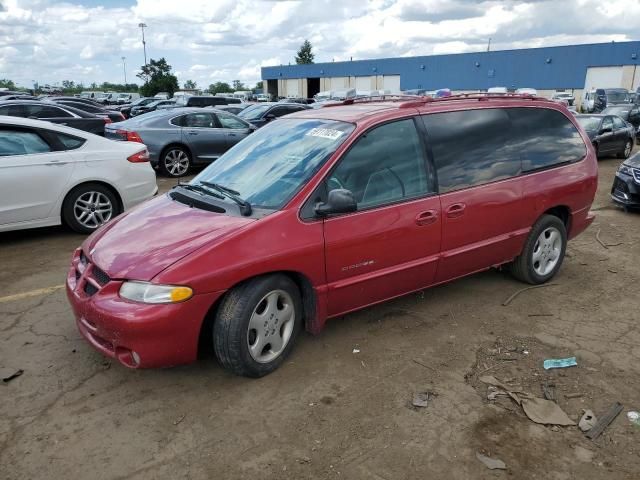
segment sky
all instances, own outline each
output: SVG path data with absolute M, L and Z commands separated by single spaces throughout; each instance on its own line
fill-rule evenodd
M 20 86 L 31 87 L 34 81 L 42 85 L 71 80 L 89 85 L 93 82 L 124 83 L 123 56 L 125 60 L 127 82 L 142 83 L 135 76 L 144 60 L 139 22 L 144 22 L 148 58 L 165 57 L 182 85 L 186 80 L 194 80 L 201 88 L 218 81 L 240 80 L 252 87 L 260 78 L 260 66 L 294 63 L 296 50 L 306 38 L 312 42 L 316 62 L 484 51 L 490 38 L 492 50 L 586 43 L 636 40 L 640 38 L 640 0 L 478 0 L 260 0 L 0 0 L 0 78 L 10 78 Z

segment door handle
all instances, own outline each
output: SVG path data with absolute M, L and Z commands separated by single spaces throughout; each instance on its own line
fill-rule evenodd
M 196 131 L 188 131 L 188 134 L 191 135 L 198 135 L 198 132 Z
M 419 226 L 423 226 L 431 224 L 437 221 L 438 218 L 438 214 L 436 210 L 430 210 L 419 213 L 415 218 L 415 223 Z
M 235 137 L 237 135 L 234 133 L 229 133 L 228 135 L 231 137 Z
M 58 160 L 51 160 L 45 165 L 50 166 L 67 165 L 69 162 Z
M 455 203 L 457 204 L 450 205 L 446 210 L 446 214 L 448 218 L 455 218 L 459 217 L 463 215 L 466 208 L 466 205 L 463 203 Z

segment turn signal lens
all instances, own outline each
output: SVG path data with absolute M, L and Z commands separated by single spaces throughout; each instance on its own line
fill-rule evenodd
M 128 157 L 127 158 L 128 161 L 134 163 L 142 163 L 147 162 L 151 159 L 150 158 L 148 150 L 145 149 L 141 151 Z
M 184 301 L 192 297 L 193 292 L 189 287 L 176 287 L 171 291 L 170 295 L 171 301 L 174 303 Z

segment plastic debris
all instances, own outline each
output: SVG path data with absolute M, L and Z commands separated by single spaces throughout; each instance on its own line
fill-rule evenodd
M 615 419 L 623 409 L 623 405 L 619 402 L 615 402 L 609 409 L 598 421 L 586 434 L 586 437 L 592 440 L 596 440 L 604 431 Z
M 570 357 L 562 359 L 549 359 L 545 360 L 543 365 L 545 370 L 557 368 L 565 368 L 573 366 L 577 366 L 576 357 Z
M 628 412 L 627 413 L 627 417 L 631 423 L 636 424 L 634 425 L 640 426 L 640 413 L 636 411 L 630 411 Z
M 488 457 L 476 451 L 476 458 L 481 461 L 486 467 L 492 470 L 497 469 L 502 469 L 502 470 L 506 469 L 506 464 L 502 461 L 498 459 L 494 458 Z
M 24 369 L 18 369 L 18 370 L 7 372 L 2 372 L 2 380 L 5 384 L 16 378 L 20 376 L 24 373 Z
M 360 353 L 360 349 L 354 348 L 352 353 L 355 354 Z
M 584 432 L 590 431 L 597 422 L 597 419 L 594 414 L 591 410 L 584 410 L 584 414 L 579 421 L 578 425 L 580 429 Z
M 480 382 L 497 387 L 505 391 L 505 393 L 509 395 L 518 405 L 521 405 L 521 400 L 518 395 L 514 391 L 492 376 L 483 376 L 479 378 Z
M 575 422 L 570 419 L 567 415 L 557 404 L 552 401 L 533 397 L 531 398 L 522 398 L 522 406 L 525 413 L 529 419 L 536 423 L 548 425 L 557 425 L 564 426 L 575 425 Z
M 412 405 L 416 407 L 420 407 L 423 408 L 428 406 L 428 402 L 430 398 L 430 396 L 429 392 L 416 392 L 413 396 Z

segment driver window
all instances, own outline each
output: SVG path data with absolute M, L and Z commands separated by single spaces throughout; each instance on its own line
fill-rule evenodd
M 348 151 L 328 178 L 328 190 L 343 188 L 349 190 L 354 194 L 359 210 L 375 207 L 421 196 L 430 193 L 422 147 L 413 119 L 406 119 L 377 127 L 363 134 Z
M 605 117 L 602 123 L 601 129 L 604 130 L 606 129 L 613 130 L 613 122 L 612 117 L 608 116 L 606 117 Z

